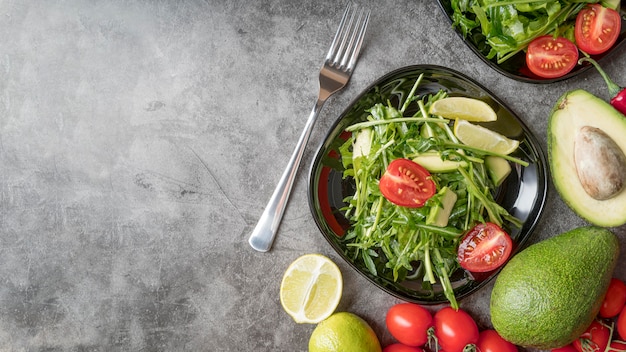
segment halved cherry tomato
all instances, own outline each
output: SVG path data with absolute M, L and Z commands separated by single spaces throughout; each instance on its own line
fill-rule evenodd
M 472 272 L 488 272 L 496 269 L 505 263 L 511 254 L 513 245 L 511 238 L 502 228 L 493 223 L 488 222 L 478 224 L 465 235 L 458 246 L 457 258 L 460 265 L 465 269 Z
M 612 47 L 619 37 L 621 28 L 621 19 L 619 13 L 613 9 L 607 8 L 599 4 L 589 4 L 578 13 L 575 25 L 575 34 L 576 44 L 582 51 L 593 55 L 603 53 Z
M 611 332 L 609 327 L 597 320 L 594 320 L 584 333 L 578 338 L 572 344 L 578 352 L 604 352 L 609 343 L 611 335 Z
M 448 306 L 443 308 L 436 312 L 434 316 L 435 334 L 441 348 L 447 352 L 463 352 L 466 346 L 475 346 L 478 341 L 479 335 L 479 331 L 476 322 L 468 313 L 461 309 L 456 310 Z
M 621 280 L 616 278 L 612 278 L 606 293 L 601 307 L 598 315 L 603 318 L 613 318 L 619 314 L 626 303 L 626 284 Z
M 578 58 L 578 49 L 574 43 L 567 39 L 562 37 L 554 37 L 550 35 L 545 35 L 535 39 L 529 44 L 526 55 L 526 64 L 531 71 L 538 76 L 545 78 L 555 78 L 560 77 L 568 73 L 576 66 Z
M 399 206 L 412 207 L 422 207 L 426 201 L 434 195 L 436 186 L 429 173 L 425 168 L 411 160 L 400 158 L 392 161 L 381 178 L 379 184 L 380 191 L 389 201 Z
M 553 349 L 551 349 L 551 352 L 577 352 L 577 350 L 570 344 L 559 348 Z
M 423 349 L 419 347 L 409 346 L 399 343 L 395 343 L 385 347 L 382 351 L 383 352 L 424 352 L 424 350 Z
M 510 342 L 505 340 L 499 335 L 497 331 L 491 329 L 480 331 L 478 342 L 477 342 L 476 346 L 480 352 L 517 352 L 518 350 L 516 346 Z
M 391 307 L 388 311 L 386 317 L 386 322 L 387 328 L 393 337 L 403 344 L 409 346 L 423 346 L 429 341 L 429 334 L 428 330 L 433 326 L 433 318 L 431 313 L 425 308 L 417 304 L 409 303 L 400 303 Z

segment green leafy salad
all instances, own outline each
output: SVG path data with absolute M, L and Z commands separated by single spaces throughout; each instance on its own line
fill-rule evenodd
M 451 16 L 454 27 L 458 29 L 464 37 L 469 38 L 488 59 L 496 58 L 498 64 L 504 62 L 525 49 L 532 40 L 544 35 L 551 34 L 567 38 L 574 42 L 574 27 L 576 16 L 586 4 L 600 2 L 596 0 L 564 0 L 542 1 L 516 0 L 451 0 L 450 4 L 453 12 Z
M 366 121 L 350 125 L 346 130 L 353 133 L 340 148 L 341 159 L 345 169 L 342 177 L 354 179 L 355 193 L 344 200 L 346 207 L 342 210 L 352 225 L 342 239 L 347 247 L 346 254 L 352 261 L 361 263 L 374 275 L 382 275 L 395 281 L 416 280 L 425 290 L 432 290 L 434 284 L 440 283 L 445 296 L 454 307 L 458 307 L 450 278 L 460 266 L 457 259 L 457 250 L 462 236 L 479 223 L 489 222 L 505 227 L 521 227 L 521 222 L 494 200 L 497 185 L 490 175 L 486 160 L 496 158 L 523 166 L 529 165 L 525 161 L 508 155 L 494 153 L 464 144 L 456 137 L 450 120 L 428 114 L 429 108 L 433 102 L 448 97 L 447 93 L 441 90 L 435 94 L 420 96 L 414 95 L 424 76 L 420 76 L 404 101 L 395 106 L 390 101 L 385 104 L 378 103 L 367 110 L 369 114 Z M 381 193 L 379 182 L 391 162 L 397 159 L 416 160 L 425 155 L 437 155 L 445 169 L 440 172 L 431 172 L 429 178 L 434 182 L 436 191 L 422 206 L 414 207 L 399 206 L 391 202 Z M 450 192 L 456 194 L 452 203 L 447 205 Z M 448 208 L 442 220 L 440 212 L 442 208 Z

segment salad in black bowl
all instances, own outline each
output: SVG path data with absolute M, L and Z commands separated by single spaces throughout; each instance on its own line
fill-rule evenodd
M 626 5 L 617 0 L 551 0 L 545 1 L 503 0 L 478 1 L 474 0 L 438 0 L 440 7 L 450 21 L 451 26 L 470 48 L 486 63 L 500 73 L 510 78 L 529 83 L 550 83 L 570 78 L 590 68 L 590 64 L 579 64 L 578 58 L 587 55 L 596 60 L 600 60 L 611 53 L 626 41 Z
M 318 150 L 310 172 L 309 202 L 315 221 L 325 238 L 342 258 L 378 287 L 404 300 L 422 304 L 438 304 L 448 302 L 455 307 L 458 300 L 474 292 L 496 276 L 502 265 L 523 246 L 532 233 L 543 209 L 547 191 L 546 164 L 539 143 L 523 122 L 489 91 L 461 73 L 440 66 L 416 65 L 395 70 L 380 78 L 359 95 L 334 123 Z M 457 102 L 468 108 L 490 113 L 480 113 L 481 120 L 443 118 L 445 108 L 454 107 Z M 475 146 L 487 140 L 493 142 L 484 148 Z M 472 140 L 472 136 L 484 136 Z

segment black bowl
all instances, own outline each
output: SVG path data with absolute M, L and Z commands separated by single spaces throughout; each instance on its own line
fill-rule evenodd
M 512 227 L 510 234 L 515 243 L 514 254 L 527 242 L 535 227 L 543 210 L 547 189 L 546 164 L 544 155 L 536 139 L 524 123 L 496 97 L 486 89 L 463 74 L 444 67 L 427 65 L 405 67 L 386 74 L 364 90 L 336 120 L 316 153 L 309 175 L 309 204 L 315 221 L 323 236 L 343 259 L 378 287 L 403 300 L 423 304 L 438 304 L 447 302 L 440 285 L 436 284 L 431 291 L 421 288 L 421 279 L 396 282 L 382 274 L 372 275 L 363 264 L 351 260 L 345 253 L 346 245 L 342 236 L 351 225 L 342 212 L 345 198 L 353 194 L 354 184 L 351 179 L 342 177 L 344 169 L 339 158 L 339 147 L 346 141 L 345 127 L 364 120 L 368 113 L 363 111 L 380 102 L 400 101 L 408 94 L 419 75 L 424 74 L 423 81 L 415 95 L 433 94 L 443 89 L 450 95 L 471 97 L 483 100 L 492 106 L 497 113 L 498 120 L 483 125 L 520 142 L 520 147 L 512 155 L 528 162 L 528 167 L 513 167 L 513 172 L 498 189 L 495 196 L 496 201 L 524 223 L 520 229 Z M 459 269 L 451 278 L 456 297 L 460 299 L 476 291 L 497 275 L 498 270 L 479 276 Z
M 479 58 L 496 71 L 509 78 L 524 82 L 540 84 L 552 83 L 565 80 L 580 74 L 593 67 L 589 64 L 577 65 L 572 71 L 565 75 L 557 78 L 549 79 L 539 77 L 535 75 L 527 68 L 525 58 L 525 52 L 520 52 L 508 60 L 500 64 L 497 63 L 496 58 L 489 59 L 485 56 L 490 50 L 484 45 L 484 39 L 482 43 L 480 38 L 475 39 L 470 37 L 464 38 L 461 32 L 457 28 L 452 28 L 464 42 Z M 622 1 L 620 10 L 621 20 L 621 31 L 617 41 L 609 51 L 599 55 L 591 55 L 592 58 L 601 63 L 603 58 L 610 56 L 615 50 L 626 42 L 626 2 Z M 448 19 L 451 25 L 453 11 L 451 5 L 451 0 L 437 0 L 440 7 Z

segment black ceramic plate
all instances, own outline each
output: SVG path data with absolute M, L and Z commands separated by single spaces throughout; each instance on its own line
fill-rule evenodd
M 358 96 L 334 123 L 316 154 L 309 175 L 309 203 L 315 221 L 325 238 L 343 259 L 377 286 L 391 294 L 406 301 L 425 304 L 437 304 L 447 302 L 440 286 L 435 286 L 433 290 L 424 290 L 420 284 L 421 279 L 396 282 L 382 274 L 372 275 L 361 263 L 351 261 L 344 252 L 346 245 L 342 236 L 351 225 L 340 209 L 345 206 L 343 199 L 353 194 L 354 184 L 352 180 L 342 178 L 343 168 L 339 158 L 339 147 L 346 139 L 345 127 L 366 119 L 367 113 L 363 111 L 379 102 L 400 101 L 408 94 L 419 75 L 424 74 L 423 80 L 416 94 L 421 95 L 435 93 L 442 89 L 452 96 L 465 96 L 483 100 L 492 106 L 498 115 L 498 120 L 483 125 L 520 142 L 520 147 L 512 155 L 529 162 L 529 167 L 513 167 L 513 172 L 499 188 L 495 194 L 496 201 L 524 223 L 521 229 L 512 228 L 510 233 L 516 244 L 514 251 L 523 246 L 531 235 L 543 210 L 547 188 L 545 157 L 536 139 L 522 121 L 496 97 L 486 89 L 461 73 L 440 66 L 420 65 L 402 68 L 389 73 L 377 80 Z M 451 279 L 457 299 L 461 299 L 480 288 L 498 273 L 493 271 L 480 279 L 462 270 L 458 270 Z
M 469 37 L 465 38 L 456 28 L 451 28 L 478 57 L 495 70 L 505 76 L 520 81 L 531 83 L 551 83 L 568 79 L 577 75 L 591 68 L 591 64 L 577 65 L 569 74 L 553 79 L 546 79 L 533 75 L 526 66 L 525 57 L 525 52 L 521 52 L 503 63 L 498 64 L 495 58 L 490 60 L 486 56 L 489 50 L 488 48 L 484 51 L 480 49 L 483 45 Z M 621 20 L 621 32 L 615 44 L 609 51 L 599 55 L 590 56 L 597 61 L 601 62 L 603 58 L 609 56 L 618 47 L 622 45 L 626 42 L 626 1 L 622 1 L 620 10 Z M 437 0 L 440 7 L 448 19 L 450 24 L 452 24 L 452 15 L 451 0 Z

